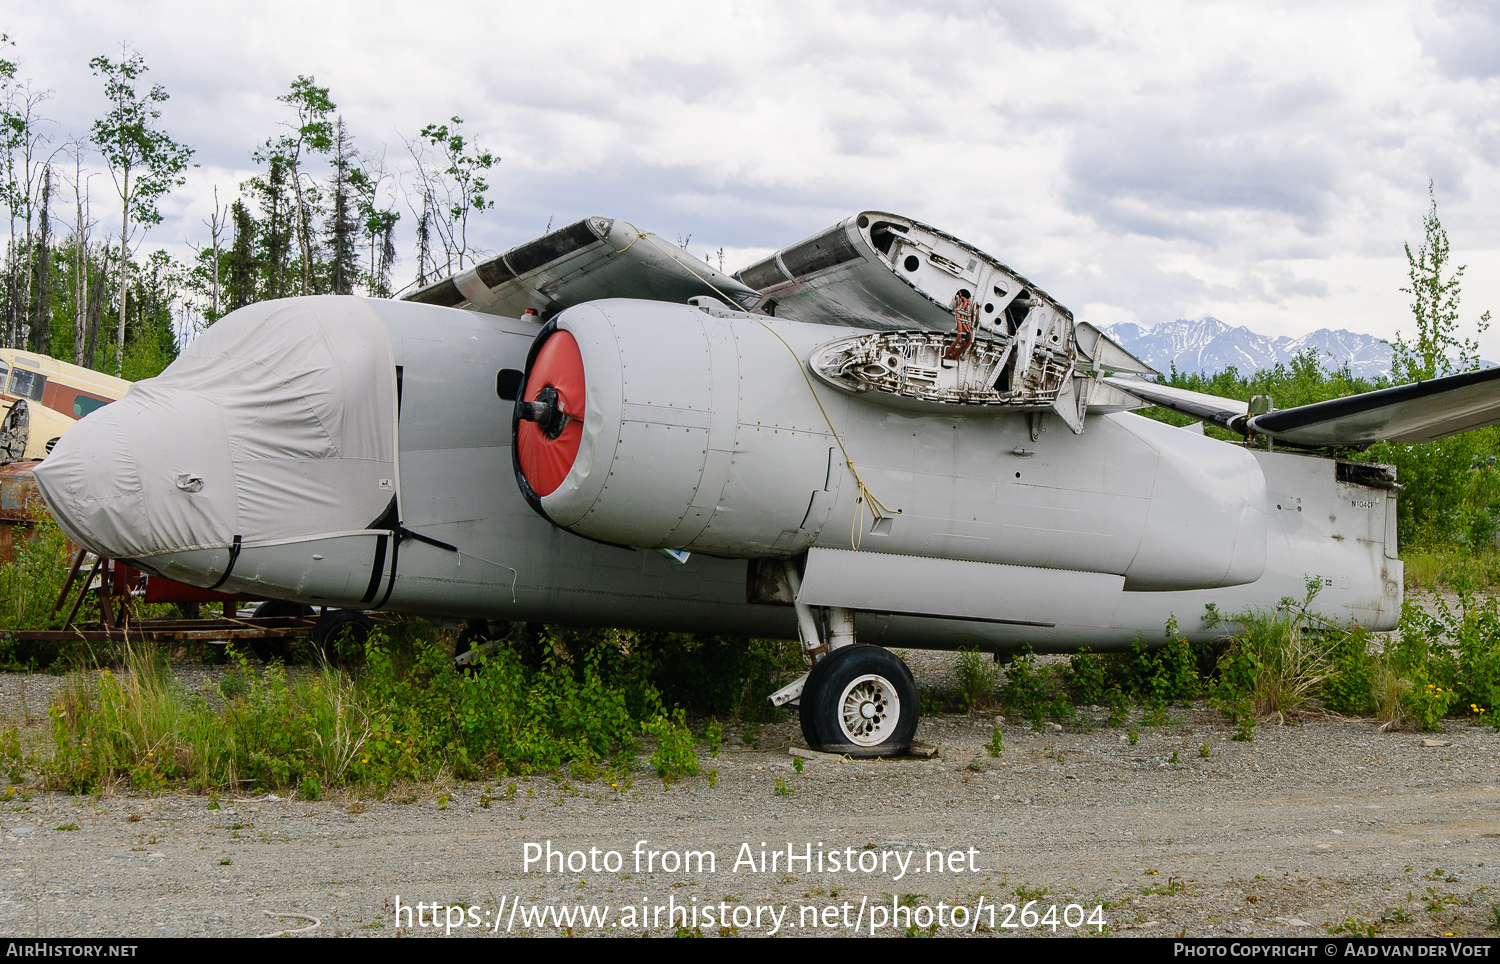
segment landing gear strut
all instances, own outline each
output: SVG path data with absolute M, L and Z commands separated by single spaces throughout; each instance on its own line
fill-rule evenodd
M 905 663 L 883 647 L 856 643 L 853 610 L 831 606 L 823 611 L 821 622 L 811 606 L 794 602 L 804 653 L 813 666 L 806 675 L 771 696 L 773 705 L 798 705 L 803 734 L 811 748 L 857 757 L 895 756 L 909 750 L 919 719 L 920 708 L 914 678 Z M 786 584 L 794 600 L 800 593 L 800 579 L 792 562 L 785 565 Z

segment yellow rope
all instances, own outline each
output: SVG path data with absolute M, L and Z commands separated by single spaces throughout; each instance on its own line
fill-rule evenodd
M 801 358 L 787 341 L 773 328 L 757 317 L 756 322 L 774 335 L 791 353 L 844 457 L 845 463 L 857 483 L 860 494 L 856 499 L 856 512 L 851 521 L 851 547 L 858 550 L 862 542 L 864 506 L 867 501 L 876 522 L 902 512 L 901 508 L 892 510 L 885 506 L 869 489 L 862 479 L 842 439 L 825 408 Z
M 614 253 L 622 253 L 630 249 L 645 234 L 633 225 L 628 225 L 633 229 L 637 231 L 637 236 L 623 248 L 614 250 Z
M 778 332 L 759 317 L 751 316 L 764 328 L 772 333 L 790 352 L 844 457 L 845 464 L 856 481 L 860 495 L 856 499 L 856 512 L 851 521 L 851 547 L 858 550 L 862 543 L 864 508 L 867 502 L 876 522 L 901 513 L 901 509 L 890 510 L 869 489 L 862 479 L 838 431 L 835 427 L 807 371 L 807 367 L 796 351 Z M 670 248 L 650 233 L 641 232 L 632 223 L 631 228 L 637 231 L 637 238 L 646 237 L 671 258 L 682 266 L 687 267 Z M 726 304 L 739 304 L 707 278 L 698 277 L 725 300 Z

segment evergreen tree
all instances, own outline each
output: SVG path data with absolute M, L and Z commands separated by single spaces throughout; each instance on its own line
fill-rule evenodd
M 361 229 L 358 218 L 361 189 L 367 185 L 367 178 L 358 166 L 359 157 L 355 152 L 343 118 L 341 116 L 335 121 L 332 152 L 332 176 L 329 186 L 331 209 L 326 228 L 329 259 L 327 276 L 329 293 L 345 295 L 352 294 L 359 272 L 357 245 Z
M 372 206 L 365 217 L 365 230 L 371 246 L 371 264 L 368 281 L 370 297 L 392 298 L 391 272 L 397 257 L 394 236 L 395 227 L 400 217 L 399 212 L 392 210 L 377 211 Z
M 238 198 L 230 207 L 230 221 L 233 232 L 233 240 L 223 259 L 221 267 L 223 277 L 222 308 L 226 313 L 253 303 L 257 298 L 257 284 L 262 272 L 257 256 L 258 245 L 257 224 L 246 205 Z
M 253 154 L 255 161 L 266 164 L 266 173 L 251 178 L 242 188 L 255 202 L 261 213 L 252 232 L 241 231 L 238 222 L 236 228 L 237 238 L 246 237 L 254 244 L 254 256 L 251 260 L 258 269 L 259 277 L 249 300 L 281 298 L 296 292 L 296 270 L 292 261 L 295 206 L 287 178 L 287 165 L 283 157 L 264 146 Z

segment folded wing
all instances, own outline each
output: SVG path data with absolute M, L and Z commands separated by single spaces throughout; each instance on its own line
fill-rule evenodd
M 762 301 L 761 294 L 652 234 L 618 219 L 590 217 L 566 226 L 404 296 L 408 300 L 517 318 L 532 309 L 544 320 L 573 305 L 606 298 L 630 298 L 682 303 L 698 295 L 731 300 L 747 310 Z

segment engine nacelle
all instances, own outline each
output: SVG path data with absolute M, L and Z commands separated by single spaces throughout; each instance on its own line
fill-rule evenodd
M 955 408 L 952 412 L 916 412 L 815 384 L 806 366 L 815 349 L 849 330 L 754 316 L 733 310 L 610 299 L 569 308 L 546 325 L 531 350 L 515 418 L 515 474 L 529 502 L 556 525 L 600 541 L 637 547 L 678 549 L 732 557 L 793 556 L 813 545 L 1123 575 L 1130 590 L 1209 588 L 1255 581 L 1264 569 L 1266 545 L 1265 483 L 1257 461 L 1243 449 L 1132 415 L 1090 416 L 1084 436 L 1073 435 L 1056 416 Z M 877 523 L 870 494 L 893 512 Z

